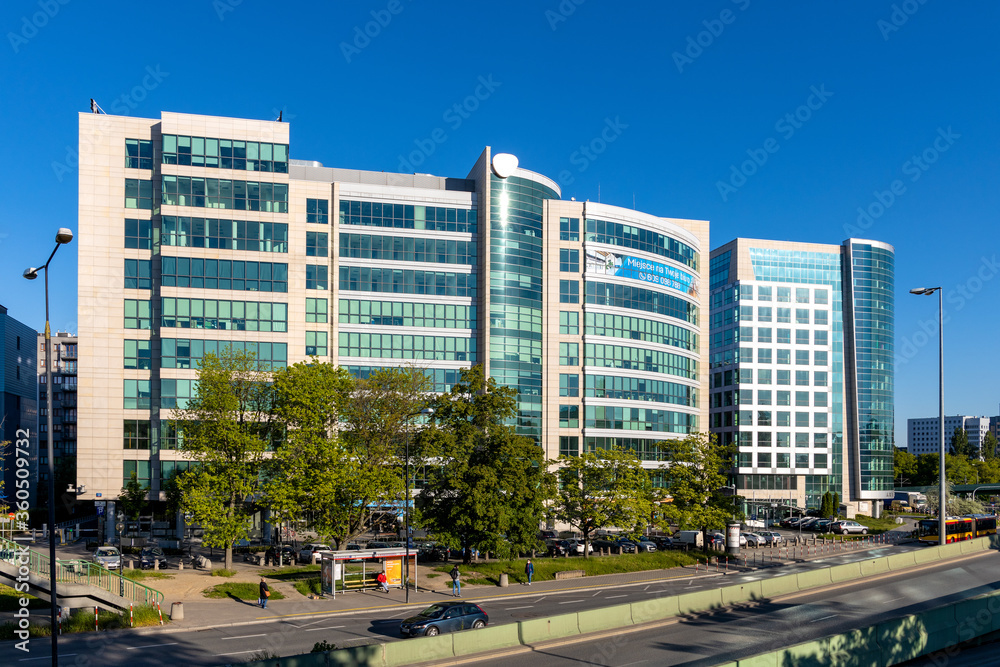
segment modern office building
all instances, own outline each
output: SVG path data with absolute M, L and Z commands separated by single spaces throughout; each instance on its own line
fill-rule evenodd
M 907 452 L 916 455 L 931 453 L 938 454 L 940 447 L 940 417 L 928 417 L 926 418 L 912 418 L 907 420 Z M 951 416 L 945 415 L 944 422 L 946 452 L 950 450 L 951 445 L 956 429 L 965 429 L 971 448 L 978 452 L 981 448 L 986 435 L 995 427 L 990 421 L 998 418 L 958 415 Z
M 738 238 L 712 251 L 710 260 L 711 324 L 710 364 L 712 377 L 710 415 L 711 431 L 736 447 L 735 492 L 755 505 L 787 505 L 818 507 L 825 492 L 835 492 L 856 511 L 871 513 L 873 501 L 893 496 L 893 247 L 876 241 L 849 239 L 839 246 Z
M 9 316 L 6 308 L 0 304 L 0 399 L 2 406 L 0 417 L 0 442 L 9 442 L 10 446 L 0 452 L 0 478 L 4 483 L 0 491 L 0 506 L 12 506 L 16 496 L 15 472 L 18 467 L 16 459 L 20 457 L 27 458 L 30 475 L 27 489 L 30 503 L 34 506 L 38 488 L 38 453 L 36 359 L 34 342 L 37 334 L 35 330 Z
M 78 337 L 70 333 L 58 331 L 51 334 L 52 354 L 51 366 L 53 399 L 53 448 L 56 471 L 67 461 L 75 462 L 76 450 Z M 38 432 L 42 434 L 42 444 L 46 445 L 47 431 L 47 392 L 45 372 L 45 361 L 46 355 L 44 334 L 37 334 L 38 374 Z M 48 479 L 47 446 L 41 446 L 39 453 L 39 478 L 44 484 Z M 66 491 L 66 485 L 55 489 L 57 497 Z
M 463 367 L 484 363 L 488 374 L 518 391 L 517 431 L 538 441 L 548 458 L 622 444 L 635 450 L 650 468 L 661 465 L 655 442 L 706 428 L 707 292 L 701 285 L 702 264 L 709 249 L 708 222 L 666 218 L 604 204 L 562 200 L 559 186 L 548 177 L 517 167 L 516 157 L 484 149 L 464 178 L 327 168 L 316 162 L 290 159 L 289 124 L 162 112 L 159 120 L 80 114 L 79 293 L 80 352 L 79 379 L 78 483 L 86 487 L 81 499 L 114 498 L 132 471 L 157 494 L 172 471 L 186 465 L 172 420 L 194 392 L 199 358 L 228 344 L 253 350 L 261 361 L 280 367 L 316 356 L 365 375 L 375 368 L 413 364 L 428 370 L 438 391 L 451 387 Z

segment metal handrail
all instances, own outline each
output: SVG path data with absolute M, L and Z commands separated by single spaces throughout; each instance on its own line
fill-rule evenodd
M 161 592 L 119 574 L 113 573 L 104 567 L 90 561 L 76 559 L 64 560 L 56 560 L 56 583 L 70 583 L 94 586 L 136 603 L 154 605 L 162 602 L 164 597 Z M 50 577 L 49 560 L 48 555 L 29 549 L 29 572 L 47 581 Z M 0 537 L 0 552 L 13 554 L 23 548 L 23 544 Z M 21 564 L 14 555 L 2 559 L 11 563 Z

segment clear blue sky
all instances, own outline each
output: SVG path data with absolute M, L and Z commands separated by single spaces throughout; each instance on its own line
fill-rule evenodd
M 464 177 L 485 145 L 518 155 L 522 166 L 563 182 L 563 195 L 638 208 L 656 215 L 710 219 L 713 247 L 740 236 L 840 244 L 847 236 L 868 236 L 896 247 L 897 443 L 905 445 L 905 419 L 937 414 L 936 299 L 907 295 L 909 287 L 943 285 L 946 289 L 946 412 L 994 415 L 999 411 L 996 342 L 1000 322 L 998 94 L 1000 6 L 993 2 L 889 1 L 766 4 L 760 0 L 614 4 L 595 0 L 489 3 L 412 2 L 268 3 L 235 0 L 159 3 L 7 0 L 0 10 L 3 103 L 0 107 L 2 207 L 0 211 L 0 300 L 14 317 L 41 329 L 44 319 L 41 286 L 19 278 L 24 265 L 45 261 L 58 226 L 75 227 L 77 117 L 92 96 L 109 112 L 156 118 L 161 110 L 262 119 L 274 119 L 280 109 L 291 125 L 291 156 L 343 167 L 393 171 L 422 144 L 417 171 Z M 72 246 L 60 252 L 53 273 L 53 328 L 76 330 L 75 257 Z M 755 154 L 762 163 L 744 182 L 731 174 Z M 879 214 L 857 226 L 859 206 Z

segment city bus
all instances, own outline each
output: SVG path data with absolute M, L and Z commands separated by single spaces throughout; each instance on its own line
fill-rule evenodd
M 971 539 L 975 536 L 975 520 L 968 517 L 949 517 L 946 521 L 946 542 L 949 543 Z M 938 519 L 926 519 L 918 522 L 918 536 L 921 543 L 930 544 L 939 544 Z
M 974 520 L 974 536 L 978 537 L 997 534 L 997 516 L 988 514 L 971 514 L 965 516 Z

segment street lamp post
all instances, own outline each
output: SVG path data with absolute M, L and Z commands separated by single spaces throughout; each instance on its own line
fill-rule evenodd
M 405 601 L 408 605 L 409 597 L 410 551 L 410 458 L 409 454 L 410 436 L 410 429 L 408 428 L 406 432 L 405 447 L 405 494 L 404 501 L 405 533 L 404 537 L 405 553 L 404 581 L 403 582 Z M 425 408 L 419 412 L 408 415 L 412 417 L 421 415 L 428 416 L 434 413 L 434 410 L 430 408 Z
M 57 602 L 55 534 L 54 447 L 53 441 L 52 386 L 51 366 L 52 358 L 49 316 L 48 267 L 60 245 L 71 243 L 73 236 L 72 230 L 60 227 L 55 237 L 56 245 L 45 264 L 37 268 L 28 268 L 23 273 L 24 279 L 33 280 L 38 277 L 38 271 L 44 271 L 45 321 L 44 335 L 45 353 L 46 408 L 47 418 L 48 496 L 49 551 L 50 567 L 50 609 L 52 666 L 58 664 Z
M 942 545 L 946 544 L 946 522 L 947 518 L 946 503 L 946 477 L 945 454 L 944 409 L 943 342 L 943 294 L 942 287 L 934 287 L 932 288 L 917 288 L 909 290 L 911 294 L 920 295 L 931 295 L 937 291 L 939 298 L 939 426 L 940 434 L 939 467 L 939 542 Z

